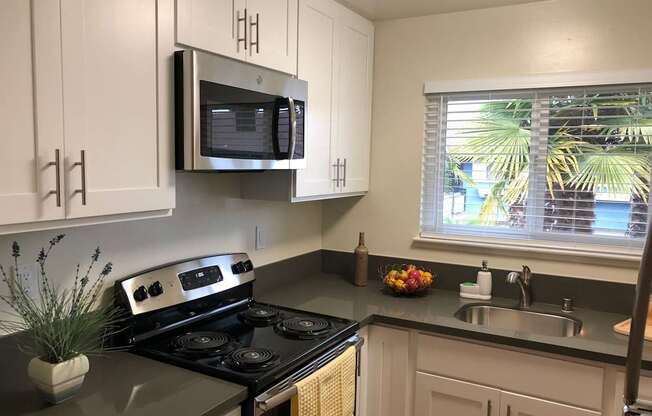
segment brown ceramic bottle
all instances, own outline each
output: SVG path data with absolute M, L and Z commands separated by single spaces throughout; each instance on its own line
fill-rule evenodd
M 368 277 L 368 255 L 369 251 L 365 245 L 365 236 L 364 232 L 359 232 L 359 243 L 355 250 L 355 268 L 354 285 L 362 287 L 367 285 Z

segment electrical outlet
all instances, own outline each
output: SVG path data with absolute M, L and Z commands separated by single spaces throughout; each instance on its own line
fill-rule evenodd
M 257 225 L 255 228 L 255 250 L 260 250 L 265 248 L 265 243 L 263 231 L 263 227 L 261 225 Z
M 36 299 L 38 295 L 39 288 L 38 287 L 38 282 L 36 278 L 36 264 L 18 264 L 17 268 L 14 268 L 14 276 L 13 274 L 14 281 L 19 281 L 23 289 L 32 299 Z

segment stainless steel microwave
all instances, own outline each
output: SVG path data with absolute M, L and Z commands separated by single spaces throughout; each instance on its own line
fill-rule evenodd
M 305 167 L 305 137 L 304 133 L 307 92 L 307 83 L 285 74 L 195 50 L 175 51 L 174 63 L 175 71 L 175 132 L 176 168 L 180 170 L 195 171 L 298 169 Z

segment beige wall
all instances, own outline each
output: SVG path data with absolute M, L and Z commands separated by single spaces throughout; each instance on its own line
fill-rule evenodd
M 325 249 L 350 250 L 355 246 L 357 231 L 366 231 L 368 245 L 372 253 L 472 265 L 478 265 L 481 258 L 488 258 L 494 267 L 515 268 L 527 260 L 535 272 L 629 282 L 634 282 L 635 268 L 605 267 L 546 260 L 471 252 L 460 249 L 427 249 L 414 247 L 411 240 L 417 235 L 420 191 L 420 167 L 423 132 L 423 82 L 427 80 L 446 80 L 503 77 L 578 71 L 601 71 L 652 68 L 652 55 L 649 51 L 652 43 L 652 0 L 556 0 L 517 6 L 379 22 L 376 27 L 371 173 L 371 190 L 365 198 L 324 202 L 323 240 Z
M 74 267 L 77 261 L 86 262 L 95 246 L 101 246 L 104 261 L 111 260 L 114 264 L 113 279 L 156 265 L 180 259 L 214 253 L 244 251 L 249 253 L 257 266 L 316 250 L 321 248 L 321 203 L 291 204 L 284 202 L 253 201 L 240 199 L 240 174 L 201 174 L 179 173 L 177 177 L 177 208 L 171 217 L 10 235 L 0 236 L 0 263 L 8 266 L 11 243 L 16 239 L 22 246 L 26 261 L 32 261 L 36 258 L 37 250 L 59 231 L 67 235 L 52 257 L 49 269 L 50 278 L 60 284 L 69 284 L 74 277 Z M 263 225 L 266 248 L 257 252 L 254 248 L 255 224 Z M 0 282 L 0 290 L 4 293 L 6 289 Z

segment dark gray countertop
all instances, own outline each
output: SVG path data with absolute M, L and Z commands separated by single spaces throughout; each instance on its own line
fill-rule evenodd
M 90 357 L 90 371 L 87 375 L 83 386 L 76 396 L 58 405 L 50 405 L 43 401 L 27 377 L 27 364 L 30 358 L 17 350 L 13 336 L 0 337 L 0 415 L 11 415 L 112 416 L 125 415 L 153 416 L 202 415 L 219 416 L 235 407 L 247 397 L 246 387 L 125 352 L 110 353 L 100 357 Z
M 396 297 L 383 293 L 381 281 L 370 281 L 368 286 L 363 288 L 356 287 L 340 276 L 328 274 L 318 274 L 282 286 L 257 296 L 258 301 L 356 320 L 364 324 L 375 322 L 489 342 L 619 365 L 624 365 L 627 348 L 627 337 L 615 333 L 612 328 L 614 324 L 627 318 L 623 315 L 583 309 L 578 309 L 570 315 L 583 321 L 583 329 L 579 336 L 567 338 L 534 335 L 526 333 L 485 328 L 460 321 L 453 316 L 462 305 L 479 302 L 460 299 L 456 292 L 433 289 L 426 296 L 410 298 Z M 561 309 L 556 305 L 534 303 L 532 310 L 559 313 Z M 652 370 L 652 346 L 647 345 L 644 352 L 643 369 Z M 491 303 L 503 306 L 514 306 L 514 299 L 494 298 Z

